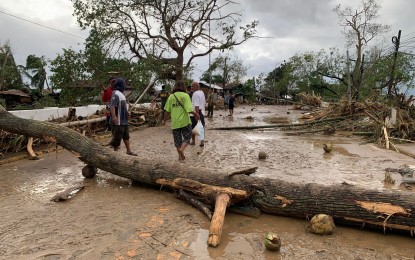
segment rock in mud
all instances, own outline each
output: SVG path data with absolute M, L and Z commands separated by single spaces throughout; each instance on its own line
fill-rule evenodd
M 323 149 L 326 153 L 330 153 L 332 151 L 333 147 L 331 143 L 325 143 L 327 144 L 323 144 Z
M 331 216 L 324 214 L 317 214 L 311 219 L 309 224 L 307 227 L 307 231 L 314 234 L 323 235 L 330 235 L 334 232 L 335 226 L 333 219 Z
M 258 155 L 258 157 L 260 160 L 264 160 L 268 157 L 266 153 L 262 151 L 260 151 Z

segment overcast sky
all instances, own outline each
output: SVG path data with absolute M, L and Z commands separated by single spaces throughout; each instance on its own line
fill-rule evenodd
M 316 51 L 333 47 L 337 47 L 342 50 L 346 50 L 345 39 L 341 32 L 342 28 L 338 24 L 337 16 L 332 11 L 337 4 L 348 5 L 357 7 L 360 0 L 241 0 L 245 21 L 260 20 L 259 34 L 269 38 L 251 40 L 235 49 L 238 55 L 250 69 L 248 70 L 249 77 L 257 76 L 261 73 L 267 73 L 283 60 L 287 60 L 295 54 L 307 51 Z M 10 42 L 17 64 L 24 64 L 27 56 L 33 54 L 51 59 L 62 53 L 63 48 L 83 49 L 84 39 L 89 35 L 77 27 L 75 19 L 72 15 L 73 9 L 71 0 L 0 0 L 0 43 Z M 388 45 L 392 36 L 397 35 L 398 30 L 402 30 L 402 39 L 409 39 L 415 35 L 415 30 L 413 24 L 415 2 L 411 0 L 378 0 L 382 7 L 380 21 L 391 26 L 391 31 L 385 38 Z M 196 79 L 208 68 L 208 57 L 196 59 L 196 69 L 193 74 Z M 39 24 L 56 30 L 49 29 L 36 24 Z M 415 43 L 411 44 L 415 47 Z

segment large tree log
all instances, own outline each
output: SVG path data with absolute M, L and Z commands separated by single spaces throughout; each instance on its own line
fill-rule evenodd
M 315 184 L 303 184 L 291 183 L 279 180 L 260 178 L 244 175 L 235 175 L 229 178 L 230 174 L 206 169 L 192 167 L 175 162 L 155 162 L 150 158 L 138 158 L 134 160 L 130 157 L 118 154 L 108 149 L 104 149 L 101 145 L 71 129 L 50 123 L 18 118 L 0 107 L 0 129 L 9 132 L 40 138 L 44 136 L 54 137 L 61 146 L 68 150 L 78 152 L 81 160 L 92 166 L 135 181 L 155 185 L 157 179 L 164 179 L 173 180 L 179 178 L 184 178 L 197 181 L 203 184 L 234 188 L 247 191 L 250 195 L 248 199 L 264 212 L 279 215 L 303 218 L 308 218 L 319 213 L 331 215 L 335 220 L 336 224 L 354 224 L 378 227 L 384 229 L 403 230 L 412 235 L 415 229 L 415 192 L 365 190 L 349 185 L 326 186 Z

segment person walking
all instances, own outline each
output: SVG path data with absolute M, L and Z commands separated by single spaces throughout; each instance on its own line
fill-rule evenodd
M 231 114 L 227 115 L 232 117 L 233 115 L 234 110 L 235 98 L 233 95 L 232 91 L 229 91 L 228 94 L 228 101 L 229 113 Z
M 214 102 L 214 98 L 213 89 L 209 89 L 209 94 L 207 100 L 207 108 L 208 112 L 207 117 L 213 117 Z
M 203 126 L 204 129 L 205 127 L 205 122 L 204 117 L 205 113 L 206 101 L 204 92 L 200 89 L 200 86 L 198 82 L 192 82 L 191 87 L 191 89 L 193 93 L 192 97 L 192 101 L 193 111 L 197 114 L 199 115 L 200 119 L 198 119 L 194 118 L 196 117 L 190 116 L 192 124 L 192 130 L 196 125 L 198 121 L 199 120 L 200 120 Z M 192 133 L 192 138 L 191 145 L 195 145 L 195 134 Z M 200 141 L 200 146 L 204 146 L 204 139 L 203 139 L 201 140 Z
M 165 126 L 167 119 L 170 113 L 171 121 L 171 127 L 175 146 L 179 156 L 179 160 L 185 160 L 184 151 L 190 142 L 192 129 L 189 114 L 193 114 L 195 118 L 199 119 L 199 115 L 194 112 L 192 108 L 192 103 L 190 97 L 186 91 L 186 87 L 183 81 L 181 80 L 175 82 L 172 93 L 168 98 L 164 110 L 166 111 L 165 116 L 162 122 L 162 125 Z
M 166 86 L 164 85 L 162 85 L 160 93 L 152 100 L 154 101 L 159 97 L 160 99 L 162 112 L 162 116 L 161 119 L 165 118 L 164 117 L 165 112 L 164 107 L 170 94 L 166 89 Z
M 126 148 L 126 152 L 128 155 L 137 156 L 137 154 L 131 150 L 129 139 L 130 139 L 128 123 L 128 106 L 126 98 L 123 93 L 125 89 L 126 84 L 124 80 L 120 78 L 114 80 L 112 97 L 111 95 L 110 109 L 112 128 L 112 139 L 109 144 L 116 152 L 120 148 L 121 140 L 123 140 Z
M 229 106 L 229 92 L 225 93 L 224 94 L 224 109 L 227 110 L 228 110 Z

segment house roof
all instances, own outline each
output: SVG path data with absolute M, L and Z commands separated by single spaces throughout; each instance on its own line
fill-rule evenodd
M 209 85 L 210 85 L 211 88 L 215 89 L 222 90 L 223 88 L 219 86 L 214 84 L 210 84 L 208 82 L 202 81 L 200 81 L 199 84 L 205 86 L 209 87 Z
M 10 89 L 12 90 L 0 91 L 1 96 L 2 95 L 12 95 L 24 97 L 31 97 L 31 96 L 19 90 L 14 89 Z

